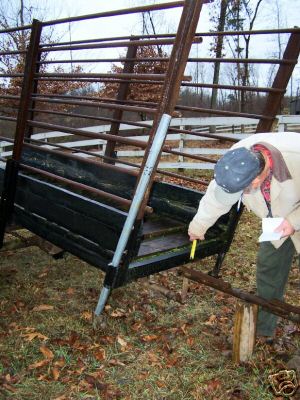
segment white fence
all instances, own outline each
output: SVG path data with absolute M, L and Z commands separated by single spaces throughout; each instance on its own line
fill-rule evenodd
M 217 135 L 241 139 L 246 137 L 255 132 L 256 126 L 259 120 L 239 117 L 209 117 L 205 118 L 174 118 L 171 122 L 171 127 L 182 129 L 189 129 L 200 134 L 209 134 L 212 126 Z M 182 133 L 174 133 L 167 136 L 167 142 L 178 142 L 177 147 L 172 147 L 172 150 L 178 151 L 193 155 L 207 156 L 224 154 L 228 149 L 213 146 L 203 147 L 203 141 L 209 144 L 214 139 Z M 73 135 L 56 131 L 34 134 L 31 138 L 46 141 L 55 138 L 65 138 L 63 145 L 69 148 L 92 148 L 93 154 L 104 155 L 105 149 L 106 141 L 101 139 L 90 139 L 78 141 L 70 141 Z M 186 161 L 183 156 L 178 156 L 177 160 L 170 162 L 162 160 L 168 153 L 163 153 L 162 158 L 159 164 L 159 168 L 166 169 L 213 169 L 215 163 L 197 162 Z M 300 115 L 281 115 L 277 116 L 278 122 L 277 131 L 300 131 Z M 118 158 L 139 158 L 144 156 L 144 150 L 118 150 Z M 0 156 L 5 157 L 12 155 L 12 143 L 7 141 L 0 141 Z M 97 133 L 107 133 L 110 129 L 110 125 L 91 126 L 93 127 L 80 128 L 84 131 L 91 131 Z M 128 131 L 138 130 L 142 128 L 133 125 L 121 124 L 119 130 Z M 201 142 L 201 147 L 186 147 L 186 143 L 192 141 Z M 55 144 L 45 143 L 44 147 L 51 149 L 57 148 Z M 139 136 L 137 140 L 148 141 L 148 136 Z M 92 156 L 80 152 L 76 154 L 86 158 Z M 143 121 L 147 124 L 152 125 L 152 121 Z

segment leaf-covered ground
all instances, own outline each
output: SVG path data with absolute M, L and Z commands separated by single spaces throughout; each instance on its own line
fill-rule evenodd
M 92 317 L 104 277 L 101 272 L 69 254 L 57 261 L 38 248 L 33 246 L 21 249 L 0 252 L 0 399 L 29 400 L 109 399 L 148 400 L 203 400 L 267 400 L 275 398 L 268 382 L 268 375 L 285 368 L 288 361 L 300 347 L 300 328 L 287 321 L 280 321 L 275 346 L 257 345 L 252 360 L 241 365 L 234 364 L 231 359 L 233 318 L 237 300 L 200 284 L 190 283 L 188 295 L 185 304 L 170 300 L 150 290 L 139 281 L 114 291 L 105 310 L 107 325 L 105 329 L 93 328 Z M 255 258 L 259 225 L 257 220 L 244 213 L 231 249 L 223 265 L 223 277 L 235 286 L 250 289 L 255 289 Z M 175 269 L 152 277 L 151 281 L 178 292 L 182 286 L 182 279 Z M 295 262 L 290 278 L 287 297 L 290 302 L 299 305 L 299 269 Z M 212 267 L 214 259 L 207 259 L 193 264 L 205 272 Z M 15 239 L 7 234 L 7 242 Z

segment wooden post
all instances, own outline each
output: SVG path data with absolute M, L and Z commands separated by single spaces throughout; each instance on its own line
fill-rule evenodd
M 257 318 L 258 306 L 254 304 L 246 303 L 239 303 L 236 310 L 235 315 L 233 338 L 233 361 L 237 363 L 244 362 L 250 359 L 252 355 L 254 347 L 256 334 L 256 322 Z

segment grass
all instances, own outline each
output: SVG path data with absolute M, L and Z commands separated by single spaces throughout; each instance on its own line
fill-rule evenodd
M 103 273 L 67 253 L 62 259 L 56 260 L 36 247 L 1 252 L 0 274 L 0 399 L 27 400 L 77 400 L 81 399 L 168 400 L 272 400 L 274 396 L 268 384 L 268 375 L 283 368 L 299 346 L 300 330 L 288 321 L 279 321 L 278 338 L 284 338 L 277 347 L 256 346 L 254 355 L 250 361 L 241 365 L 234 364 L 231 359 L 233 318 L 237 300 L 200 284 L 191 283 L 185 304 L 177 303 L 147 289 L 138 281 L 114 291 L 105 310 L 107 326 L 105 330 L 93 328 L 92 317 L 103 281 Z M 223 277 L 235 286 L 250 290 L 255 288 L 255 260 L 259 222 L 245 212 L 240 223 L 233 245 L 225 260 L 223 267 Z M 151 277 L 152 281 L 177 291 L 181 289 L 182 279 L 174 269 Z M 287 293 L 288 300 L 296 305 L 299 297 L 299 270 L 295 263 Z M 215 259 L 209 258 L 192 265 L 207 272 L 213 265 Z M 11 237 L 7 235 L 6 240 L 11 241 Z

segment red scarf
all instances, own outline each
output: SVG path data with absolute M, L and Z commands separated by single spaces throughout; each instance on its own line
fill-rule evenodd
M 268 158 L 270 168 L 270 172 L 261 185 L 260 189 L 264 198 L 267 203 L 270 203 L 270 191 L 271 181 L 273 173 L 273 160 L 270 152 L 267 148 L 262 145 L 258 144 L 255 144 L 253 148 L 254 151 L 258 151 Z

